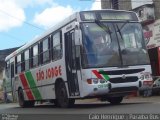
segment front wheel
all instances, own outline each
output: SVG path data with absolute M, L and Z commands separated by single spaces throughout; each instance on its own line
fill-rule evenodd
M 116 105 L 121 103 L 123 99 L 123 97 L 112 97 L 108 98 L 108 100 L 111 104 Z
M 58 102 L 57 99 L 53 99 L 49 101 L 51 103 L 55 105 L 56 106 L 58 106 Z
M 64 108 L 71 107 L 74 105 L 75 101 L 75 99 L 72 99 L 68 98 L 68 96 L 66 88 L 64 82 L 60 82 L 56 88 L 56 101 L 57 103 L 56 104 L 60 107 Z

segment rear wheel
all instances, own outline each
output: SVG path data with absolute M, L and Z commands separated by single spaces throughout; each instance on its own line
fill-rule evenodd
M 109 100 L 108 101 L 112 104 L 114 105 L 119 104 L 122 102 L 123 98 L 124 97 L 111 97 L 107 99 Z
M 75 99 L 72 99 L 68 98 L 67 89 L 66 91 L 65 83 L 63 82 L 59 82 L 61 83 L 57 84 L 58 86 L 56 88 L 56 98 L 55 102 L 57 103 L 54 103 L 60 107 L 64 108 L 71 107 L 74 105 L 75 101 Z
M 34 107 L 35 103 L 35 101 L 27 101 L 27 106 L 25 107 Z
M 24 100 L 24 96 L 23 91 L 24 90 L 20 89 L 18 91 L 18 96 L 19 106 L 22 107 L 26 107 L 27 105 L 27 101 Z
M 24 96 L 23 90 L 21 89 L 19 89 L 18 92 L 18 96 L 19 106 L 22 107 L 33 107 L 35 103 L 35 101 L 25 101 Z

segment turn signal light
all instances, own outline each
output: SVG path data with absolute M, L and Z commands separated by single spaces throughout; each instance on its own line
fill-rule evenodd
M 87 83 L 90 84 L 92 84 L 92 79 L 87 79 Z

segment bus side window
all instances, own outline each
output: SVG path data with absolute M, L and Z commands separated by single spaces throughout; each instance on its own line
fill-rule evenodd
M 15 58 L 15 74 L 17 74 L 17 55 Z
M 17 69 L 17 73 L 20 73 L 21 71 L 21 55 L 20 53 L 17 57 L 16 65 Z
M 30 68 L 33 68 L 33 47 L 31 47 L 29 53 L 29 58 Z
M 9 73 L 10 67 L 10 62 L 8 61 L 7 60 L 5 70 L 5 74 L 9 79 L 9 77 L 10 73 L 9 75 L 10 71 Z
M 25 70 L 29 70 L 29 50 L 26 50 L 24 53 L 25 66 Z
M 25 69 L 25 57 L 24 59 L 25 55 L 24 57 L 24 51 L 21 55 L 21 71 L 22 73 Z
M 38 44 L 34 46 L 31 48 L 31 68 L 34 67 L 38 66 Z
M 54 34 L 52 40 L 52 59 L 55 60 L 60 59 L 62 56 L 62 48 L 61 35 L 59 31 L 58 33 Z
M 40 62 L 43 64 L 47 62 L 49 62 L 50 58 L 49 45 L 49 39 L 48 38 L 44 40 L 43 40 L 40 45 Z

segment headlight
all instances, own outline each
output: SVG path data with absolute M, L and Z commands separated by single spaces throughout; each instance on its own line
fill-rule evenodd
M 146 76 L 145 74 L 145 79 L 150 79 L 151 78 L 149 74 L 147 74 Z
M 106 82 L 108 82 L 104 79 L 92 78 L 91 79 L 87 79 L 87 83 L 90 84 L 96 84 L 101 83 L 102 84 Z
M 141 80 L 144 80 L 145 78 L 144 74 L 143 76 L 142 74 L 140 77 Z
M 105 83 L 107 81 L 104 79 L 100 79 L 100 83 Z
M 138 77 L 142 80 L 152 80 L 152 77 L 150 73 L 142 73 L 140 77 Z
M 92 78 L 92 80 L 94 84 L 98 84 L 98 79 L 94 78 L 96 79 Z

